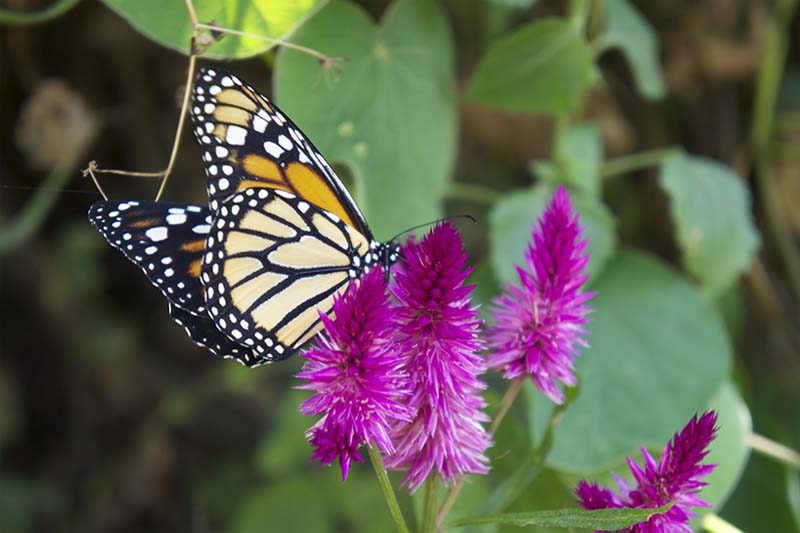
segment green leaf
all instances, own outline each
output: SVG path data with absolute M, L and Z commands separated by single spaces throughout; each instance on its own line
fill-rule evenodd
M 581 381 L 581 391 L 576 401 L 565 413 L 558 426 L 548 464 L 555 469 L 584 475 L 606 471 L 643 446 L 661 449 L 672 435 L 686 424 L 692 414 L 705 408 L 727 376 L 731 357 L 731 348 L 721 321 L 695 288 L 661 261 L 634 251 L 622 250 L 609 264 L 593 286 L 598 295 L 588 303 L 594 308 L 588 341 L 591 345 L 578 360 L 577 366 Z
M 515 112 L 544 113 L 563 115 L 574 109 L 580 96 L 593 80 L 593 67 L 591 53 L 577 27 L 563 19 L 549 18 L 532 22 L 494 43 L 478 65 L 466 93 L 468 99 L 487 106 Z
M 787 478 L 794 475 L 797 471 L 791 471 L 783 464 L 758 454 L 752 454 L 742 479 L 728 501 L 719 513 L 721 517 L 737 526 L 741 531 L 754 532 L 793 532 L 800 531 L 800 521 L 792 508 L 791 495 L 787 493 Z
M 467 280 L 467 284 L 475 286 L 472 293 L 472 299 L 474 304 L 479 306 L 479 310 L 481 314 L 481 318 L 485 320 L 488 318 L 488 313 L 489 307 L 492 301 L 500 292 L 500 285 L 497 280 L 489 261 L 484 260 L 477 264 Z
M 328 520 L 338 523 L 337 531 L 395 531 L 395 525 L 384 497 L 368 459 L 365 457 L 367 464 L 357 465 L 349 474 L 346 482 L 342 482 L 340 469 L 337 463 L 332 468 L 320 469 L 318 465 L 314 465 L 314 483 L 319 486 L 321 493 L 325 495 L 324 500 L 327 510 Z M 365 456 L 367 450 L 362 450 Z
M 235 533 L 262 533 L 266 531 L 301 531 L 311 533 L 324 533 L 332 530 L 333 526 L 328 519 L 322 499 L 315 485 L 308 480 L 299 480 L 291 479 L 278 484 L 269 485 L 255 491 L 251 491 L 238 507 L 231 530 Z
M 283 406 L 277 414 L 277 419 L 257 450 L 255 456 L 255 461 L 258 471 L 267 476 L 275 477 L 284 476 L 296 471 L 309 462 L 312 451 L 305 438 L 305 433 L 315 422 L 316 418 L 299 415 L 298 406 L 310 396 L 307 391 L 291 390 L 282 396 L 276 404 Z
M 468 525 L 495 523 L 521 527 L 534 526 L 570 528 L 580 528 L 610 531 L 622 529 L 637 523 L 646 521 L 651 515 L 667 512 L 672 505 L 667 505 L 656 509 L 602 509 L 589 511 L 580 509 L 564 509 L 539 511 L 524 513 L 513 513 L 466 518 L 451 522 L 446 528 L 462 527 Z
M 531 226 L 543 212 L 555 189 L 549 184 L 540 184 L 529 189 L 511 193 L 492 207 L 489 218 L 489 225 L 492 265 L 497 278 L 503 285 L 518 281 L 515 265 L 525 265 L 524 252 L 531 240 Z M 585 229 L 584 235 L 589 241 L 588 249 L 591 258 L 586 270 L 591 275 L 598 274 L 613 254 L 616 246 L 615 221 L 614 217 L 603 204 L 591 196 L 574 191 L 570 193 L 574 206 L 580 217 L 580 223 Z
M 454 520 L 467 517 L 475 513 L 487 499 L 489 495 L 488 480 L 486 476 L 474 476 L 465 485 L 448 516 Z M 498 529 L 496 524 L 487 523 L 469 529 L 470 533 L 493 533 Z
M 281 39 L 289 35 L 322 4 L 325 0 L 297 0 L 290 2 L 282 0 L 229 0 L 222 2 L 215 0 L 193 0 L 199 23 L 213 22 L 222 27 L 274 39 Z M 188 55 L 192 31 L 191 23 L 184 1 L 144 0 L 103 0 L 105 4 L 124 18 L 139 32 L 165 46 Z M 258 39 L 228 35 L 212 45 L 202 56 L 209 58 L 237 58 L 248 57 L 262 53 L 275 45 Z
M 33 531 L 42 523 L 42 519 L 67 514 L 67 495 L 63 493 L 63 488 L 47 482 L 5 475 L 0 477 L 0 511 L 4 533 L 21 533 Z
M 735 386 L 730 380 L 725 380 L 711 401 L 709 406 L 716 410 L 718 415 L 718 433 L 710 448 L 710 453 L 703 462 L 717 465 L 713 472 L 704 479 L 708 484 L 703 490 L 699 497 L 711 504 L 713 508 L 718 509 L 723 505 L 735 488 L 746 466 L 750 453 L 748 438 L 752 430 L 752 422 L 749 410 Z M 699 510 L 700 514 L 706 514 Z
M 597 127 L 589 122 L 570 126 L 562 137 L 558 139 L 555 145 L 555 156 L 556 164 L 548 161 L 535 161 L 530 164 L 530 171 L 539 178 L 554 185 L 565 183 L 578 190 L 584 191 L 595 197 L 599 197 L 601 190 L 601 171 L 603 160 L 603 148 L 601 138 Z
M 6 24 L 19 26 L 44 22 L 54 19 L 68 11 L 77 4 L 81 0 L 56 0 L 48 7 L 38 12 L 20 12 L 12 10 L 0 8 L 0 24 Z
M 543 469 L 533 482 L 527 485 L 524 490 L 518 492 L 515 499 L 511 505 L 502 510 L 508 512 L 528 512 L 549 509 L 570 508 L 574 506 L 576 501 L 574 491 L 574 485 L 565 485 L 554 471 L 547 469 Z M 540 526 L 532 526 L 527 529 L 538 533 L 562 533 L 562 530 L 556 527 Z M 514 526 L 505 526 L 501 528 L 501 532 L 518 532 Z
M 556 145 L 556 160 L 562 165 L 565 182 L 580 190 L 586 191 L 594 196 L 599 196 L 601 188 L 601 169 L 603 158 L 603 149 L 601 137 L 597 127 L 593 124 L 585 123 L 571 126 Z
M 504 6 L 520 9 L 528 9 L 534 6 L 539 0 L 493 0 L 494 3 Z
M 275 91 L 278 103 L 306 132 L 329 160 L 346 164 L 354 175 L 356 186 L 352 189 L 375 233 L 386 237 L 417 223 L 433 220 L 440 216 L 440 203 L 454 163 L 456 128 L 452 39 L 444 15 L 438 6 L 430 1 L 400 0 L 392 5 L 380 26 L 376 26 L 364 9 L 349 3 L 333 2 L 306 23 L 294 36 L 294 41 L 333 56 L 347 57 L 336 82 L 326 85 L 323 81 L 318 60 L 288 49 L 281 50 L 276 64 Z
M 750 197 L 740 178 L 727 167 L 713 160 L 677 153 L 667 159 L 661 170 L 660 183 L 670 196 L 672 217 L 676 226 L 677 240 L 683 252 L 683 260 L 687 270 L 698 278 L 709 295 L 716 295 L 731 285 L 748 267 L 759 245 L 759 237 L 754 227 L 750 212 Z
M 656 31 L 643 15 L 627 0 L 607 0 L 603 3 L 604 13 L 604 27 L 602 32 L 598 37 L 598 45 L 613 48 L 619 48 L 625 56 L 630 64 L 635 82 L 640 93 L 649 99 L 661 99 L 665 94 L 665 86 L 660 67 L 658 53 L 658 37 Z

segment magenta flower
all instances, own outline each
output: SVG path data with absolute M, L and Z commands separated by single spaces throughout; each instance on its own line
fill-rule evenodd
M 410 423 L 397 425 L 392 434 L 398 450 L 387 458 L 387 468 L 408 470 L 402 483 L 413 493 L 434 470 L 446 484 L 464 474 L 485 474 L 488 470 L 488 460 L 484 453 L 491 443 L 490 437 L 481 424 L 489 419 L 481 410 L 486 406 L 479 393 L 487 387 L 477 376 L 485 372 L 485 362 L 478 352 L 484 345 L 478 337 L 480 322 L 476 309 L 471 303 L 470 296 L 473 286 L 463 286 L 470 269 L 465 269 L 466 257 L 459 234 L 451 224 L 436 225 L 418 244 L 410 242 L 403 251 L 405 262 L 396 274 L 396 286 L 392 289 L 399 302 L 397 310 L 399 326 L 396 338 L 400 350 L 405 356 L 404 366 L 408 371 L 412 392 L 408 402 L 416 416 Z
M 708 454 L 708 447 L 716 435 L 717 415 L 715 411 L 708 411 L 698 418 L 696 414 L 683 429 L 667 445 L 659 463 L 643 447 L 642 452 L 645 462 L 644 470 L 629 457 L 628 464 L 637 486 L 631 490 L 624 481 L 615 475 L 621 494 L 617 495 L 608 488 L 581 481 L 576 490 L 579 504 L 586 509 L 619 508 L 657 508 L 670 503 L 675 503 L 666 513 L 654 515 L 647 521 L 621 531 L 628 533 L 691 533 L 689 522 L 694 513 L 692 507 L 709 507 L 707 503 L 696 495 L 707 484 L 699 480 L 711 472 L 717 465 L 699 464 Z
M 583 230 L 573 209 L 568 193 L 560 186 L 539 221 L 539 229 L 532 230 L 533 244 L 526 250 L 525 257 L 528 269 L 517 267 L 522 287 L 510 285 L 505 293 L 496 299 L 493 306 L 494 323 L 489 332 L 488 339 L 492 353 L 488 360 L 489 368 L 503 369 L 505 379 L 514 379 L 528 375 L 542 392 L 554 402 L 561 404 L 566 398 L 556 382 L 571 386 L 575 386 L 574 359 L 579 353 L 578 346 L 587 347 L 585 325 L 590 308 L 585 304 L 595 293 L 580 293 L 581 287 L 589 276 L 581 274 L 589 259 L 589 255 L 584 253 L 587 243 L 586 239 L 581 240 Z
M 301 354 L 307 360 L 297 377 L 308 382 L 298 388 L 312 390 L 315 394 L 300 406 L 301 412 L 308 415 L 325 415 L 306 434 L 315 449 L 312 459 L 319 459 L 322 465 L 330 464 L 338 457 L 344 480 L 353 461 L 364 462 L 358 450 L 360 446 L 375 444 L 385 454 L 393 452 L 394 448 L 389 433 L 392 426 L 400 421 L 411 421 L 411 410 L 405 405 L 408 393 L 407 378 L 401 368 L 401 360 L 390 339 L 396 325 L 387 291 L 383 271 L 375 269 L 357 282 L 352 283 L 344 295 L 335 297 L 333 308 L 334 319 L 320 313 L 326 331 L 319 335 L 317 345 Z

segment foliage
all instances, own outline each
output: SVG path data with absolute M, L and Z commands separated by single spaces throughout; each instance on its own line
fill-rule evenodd
M 764 344 L 792 345 L 798 295 L 765 293 L 763 276 L 792 276 L 785 234 L 760 233 L 755 220 L 790 232 L 791 215 L 782 215 L 770 188 L 754 199 L 749 170 L 699 140 L 722 135 L 705 124 L 690 140 L 679 134 L 700 110 L 663 63 L 665 22 L 654 7 L 626 0 L 556 2 L 501 0 L 468 7 L 434 0 L 354 1 L 193 0 L 200 21 L 305 47 L 336 61 L 321 61 L 305 52 L 248 36 L 224 35 L 204 51 L 203 59 L 231 60 L 257 56 L 259 60 L 233 64 L 272 79 L 275 99 L 343 175 L 379 238 L 449 214 L 477 212 L 480 224 L 463 226 L 478 299 L 485 306 L 516 277 L 534 223 L 559 184 L 568 186 L 588 240 L 592 314 L 590 345 L 576 363 L 580 381 L 564 407 L 555 407 L 528 385 L 495 436 L 491 475 L 470 482 L 445 523 L 472 531 L 511 531 L 522 525 L 541 532 L 571 527 L 616 529 L 643 519 L 641 511 L 584 512 L 576 508 L 572 488 L 580 477 L 604 480 L 642 446 L 658 451 L 693 413 L 712 407 L 720 413 L 720 431 L 709 459 L 719 465 L 703 494 L 714 512 L 746 529 L 790 530 L 798 526 L 797 471 L 751 456 L 752 409 L 757 428 L 796 445 L 800 436 L 786 421 L 797 417 L 797 376 L 761 355 Z M 186 58 L 152 51 L 147 40 L 187 55 L 193 30 L 183 2 L 103 0 L 107 8 L 63 0 L 37 15 L 0 11 L 0 24 L 22 26 L 56 18 L 71 9 L 104 21 L 96 42 L 109 42 L 126 52 L 107 69 L 77 70 L 73 80 L 102 114 L 113 114 L 103 133 L 74 148 L 28 202 L 2 200 L 0 250 L 4 260 L 0 347 L 0 510 L 10 531 L 72 528 L 86 530 L 186 529 L 345 531 L 387 530 L 394 526 L 370 469 L 358 466 L 343 485 L 336 470 L 312 467 L 303 433 L 311 423 L 296 411 L 306 394 L 294 391 L 297 360 L 247 373 L 192 349 L 168 321 L 165 307 L 126 264 L 92 244 L 88 227 L 59 221 L 83 217 L 85 197 L 56 199 L 79 159 L 96 150 L 113 166 L 138 169 L 165 159 L 177 115 L 171 98 Z M 170 186 L 174 198 L 203 202 L 199 156 L 187 142 Z M 774 109 L 757 106 L 759 176 L 777 162 L 768 140 Z M 117 196 L 148 196 L 141 182 L 108 181 Z M 615 144 L 609 112 L 643 141 Z M 27 168 L 3 146 L 0 161 L 11 161 L 8 175 L 30 176 Z M 420 497 L 399 493 L 401 510 L 409 518 L 423 506 Z M 86 56 L 87 42 L 76 38 L 75 49 L 55 52 L 57 58 Z M 490 415 L 506 386 L 491 376 Z M 619 103 L 633 119 L 601 105 L 599 95 Z M 761 312 L 729 296 L 746 290 Z M 779 348 L 782 362 L 797 372 L 791 349 Z M 756 255 L 774 240 L 779 258 Z M 788 37 L 777 23 L 767 28 L 775 40 Z M 719 309 L 749 319 L 724 323 Z M 21 101 L 23 82 L 2 98 Z M 776 17 L 791 14 L 794 2 L 784 2 Z M 148 99 L 166 102 L 156 113 Z M 515 130 L 509 115 L 527 125 Z M 509 145 L 524 143 L 523 157 Z M 48 62 L 47 72 L 65 72 Z M 79 15 L 62 17 L 74 26 Z

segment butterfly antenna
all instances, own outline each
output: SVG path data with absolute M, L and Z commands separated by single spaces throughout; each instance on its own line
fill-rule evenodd
M 417 229 L 441 223 L 447 221 L 467 218 L 466 219 L 470 220 L 472 223 L 476 223 L 477 221 L 474 217 L 468 214 L 459 214 L 441 218 L 433 221 L 420 224 L 407 229 L 399 233 L 390 239 L 390 242 L 395 240 L 401 236 Z

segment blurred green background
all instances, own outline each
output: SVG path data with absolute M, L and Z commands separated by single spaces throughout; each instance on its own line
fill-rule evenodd
M 325 62 L 288 48 L 277 52 L 259 40 L 224 36 L 199 61 L 219 61 L 270 96 L 301 126 L 347 181 L 379 239 L 445 214 L 470 213 L 479 223 L 460 224 L 470 256 L 477 303 L 486 304 L 514 275 L 532 224 L 558 182 L 568 184 L 590 241 L 593 307 L 591 346 L 580 358 L 581 389 L 557 428 L 546 463 L 533 469 L 528 461 L 546 430 L 551 407 L 529 387 L 490 449 L 492 475 L 469 483 L 453 514 L 492 510 L 520 511 L 571 506 L 574 481 L 586 477 L 604 480 L 642 445 L 658 451 L 696 410 L 719 408 L 721 432 L 710 460 L 720 464 L 705 495 L 719 515 L 746 531 L 800 531 L 800 479 L 796 465 L 752 452 L 752 432 L 797 449 L 800 445 L 800 178 L 800 55 L 795 0 L 630 0 L 360 1 L 194 1 L 200 20 L 251 33 L 284 37 L 342 61 Z M 302 359 L 252 370 L 209 356 L 168 319 L 166 302 L 135 267 L 108 246 L 86 221 L 86 211 L 100 196 L 80 171 L 92 159 L 101 167 L 154 172 L 166 166 L 179 113 L 191 27 L 184 2 L 147 0 L 0 0 L 0 531 L 237 531 L 386 531 L 392 525 L 369 465 L 358 466 L 343 485 L 337 469 L 313 465 L 303 432 L 315 421 L 296 412 L 306 393 L 293 390 Z M 186 131 L 164 199 L 190 203 L 206 202 L 200 150 Z M 154 178 L 99 176 L 110 198 L 151 199 L 159 185 Z M 490 374 L 490 413 L 506 386 Z M 516 475 L 527 480 L 503 499 L 497 489 Z M 418 499 L 401 492 L 401 506 L 412 516 Z

